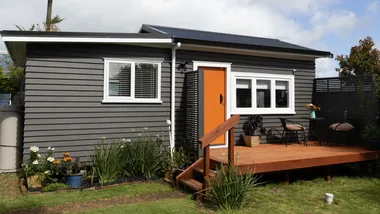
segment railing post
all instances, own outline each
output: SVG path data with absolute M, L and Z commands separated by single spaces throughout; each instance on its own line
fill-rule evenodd
M 204 160 L 203 169 L 204 175 L 203 190 L 205 190 L 205 192 L 203 193 L 207 194 L 207 192 L 206 190 L 209 186 L 207 181 L 209 177 L 210 161 L 210 145 L 209 145 L 204 148 L 204 157 L 203 155 Z
M 231 166 L 235 165 L 234 164 L 235 159 L 234 150 L 234 127 L 232 127 L 228 132 L 228 137 L 229 135 L 228 142 L 228 164 Z

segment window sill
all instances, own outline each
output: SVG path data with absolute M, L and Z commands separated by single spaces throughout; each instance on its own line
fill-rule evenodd
M 286 111 L 280 112 L 282 111 L 267 112 L 269 111 L 262 112 L 255 110 L 251 111 L 253 112 L 245 111 L 231 111 L 231 115 L 235 114 L 242 115 L 250 115 L 254 114 L 267 115 L 294 115 L 297 113 L 294 111 Z
M 163 103 L 162 100 L 102 100 L 102 103 L 132 103 L 149 104 L 161 104 Z

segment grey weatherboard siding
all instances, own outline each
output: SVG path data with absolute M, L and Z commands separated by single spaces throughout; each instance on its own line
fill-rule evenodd
M 305 105 L 312 102 L 313 80 L 315 77 L 315 61 L 309 60 L 311 61 L 283 59 L 269 58 L 249 56 L 215 53 L 211 53 L 191 51 L 177 50 L 177 65 L 186 61 L 190 62 L 194 60 L 205 61 L 226 62 L 231 63 L 231 72 L 250 72 L 257 73 L 280 74 L 292 74 L 294 68 L 297 70 L 295 74 L 295 107 L 296 115 L 263 115 L 264 121 L 264 125 L 269 131 L 269 136 L 262 139 L 262 143 L 279 142 L 282 130 L 279 117 L 285 117 L 300 122 L 308 129 L 309 125 L 307 120 L 299 119 L 303 116 L 309 116 L 309 112 L 306 110 Z M 185 102 L 182 98 L 184 89 L 184 73 L 176 72 L 176 100 L 181 100 L 181 103 L 176 103 L 176 115 L 177 113 L 176 125 L 178 130 L 177 135 L 184 135 L 183 127 L 185 126 L 185 115 L 180 113 L 185 111 Z M 243 135 L 242 126 L 248 115 L 241 115 L 241 120 L 235 129 L 235 143 L 238 145 L 244 144 L 242 137 Z M 187 65 L 187 70 L 189 71 L 193 70 L 192 65 Z
M 47 45 L 29 45 L 26 60 L 24 142 L 24 153 L 29 153 L 29 147 L 35 145 L 44 148 L 51 146 L 56 148 L 56 156 L 65 151 L 71 152 L 72 156 L 86 160 L 89 156 L 100 137 L 106 137 L 108 141 L 135 136 L 142 131 L 144 127 L 148 128 L 147 133 L 154 135 L 164 135 L 165 142 L 168 146 L 168 126 L 165 120 L 170 119 L 170 67 L 171 54 L 170 49 L 162 49 L 132 46 L 112 45 L 89 45 L 83 44 Z M 150 59 L 163 61 L 161 75 L 161 94 L 162 104 L 102 103 L 103 95 L 104 58 Z
M 170 89 L 171 49 L 165 49 L 118 45 L 97 45 L 75 44 L 68 45 L 50 44 L 28 45 L 27 59 L 26 59 L 24 147 L 24 153 L 29 153 L 29 146 L 36 145 L 43 148 L 54 146 L 57 154 L 68 150 L 75 157 L 88 157 L 99 138 L 104 136 L 109 141 L 136 136 L 144 127 L 148 127 L 148 134 L 165 134 L 165 143 L 168 143 L 168 127 L 165 120 L 170 119 Z M 312 100 L 313 81 L 315 74 L 315 61 L 292 60 L 235 55 L 179 50 L 177 52 L 177 66 L 181 63 L 194 60 L 207 61 L 228 62 L 232 63 L 232 72 L 252 72 L 276 74 L 292 74 L 292 69 L 297 69 L 295 76 L 295 87 L 296 115 L 264 115 L 265 128 L 281 130 L 278 117 L 282 116 L 302 122 L 308 128 L 308 122 L 298 118 L 309 114 L 304 105 Z M 104 64 L 103 58 L 139 58 L 159 60 L 163 61 L 161 79 L 162 86 L 161 90 L 162 104 L 135 104 L 127 103 L 113 104 L 107 103 L 102 105 Z M 176 92 L 175 96 L 176 104 L 176 143 L 178 143 L 181 136 L 185 136 L 185 104 L 184 73 L 176 70 Z M 242 126 L 246 116 L 242 114 L 241 121 L 235 131 L 235 137 L 237 144 L 241 144 Z M 192 70 L 192 63 L 186 66 L 188 71 Z M 268 142 L 274 142 L 277 138 L 271 138 Z M 271 131 L 278 137 L 278 133 Z M 266 137 L 263 142 L 267 142 Z

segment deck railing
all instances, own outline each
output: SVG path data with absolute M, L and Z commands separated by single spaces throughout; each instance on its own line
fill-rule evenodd
M 224 135 L 227 130 L 228 132 L 228 164 L 230 165 L 234 165 L 234 159 L 235 161 L 234 152 L 234 128 L 236 124 L 240 121 L 240 116 L 238 115 L 233 115 L 232 117 L 225 121 L 214 129 L 209 132 L 201 138 L 199 139 L 199 143 L 202 150 L 203 148 L 203 160 L 204 158 L 203 167 L 204 178 L 203 185 L 203 190 L 207 189 L 208 187 L 207 179 L 209 178 L 210 162 L 210 146 L 212 142 L 222 135 Z

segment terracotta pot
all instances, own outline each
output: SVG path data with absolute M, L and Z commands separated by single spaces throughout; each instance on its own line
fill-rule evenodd
M 42 186 L 43 179 L 42 176 L 38 175 L 31 175 L 33 176 L 28 176 L 27 178 L 27 182 L 28 188 L 41 188 Z
M 255 147 L 259 146 L 261 138 L 261 136 L 244 136 L 245 145 L 249 147 Z

